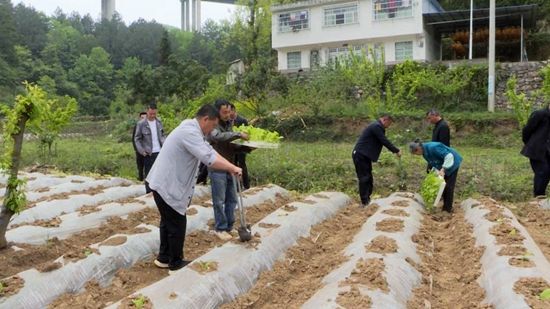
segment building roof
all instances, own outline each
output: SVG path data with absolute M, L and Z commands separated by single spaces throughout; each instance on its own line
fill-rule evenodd
M 425 24 L 433 26 L 435 31 L 439 33 L 445 33 L 454 32 L 457 30 L 468 30 L 470 27 L 470 10 L 458 10 L 456 11 L 448 11 L 433 13 L 427 13 L 423 14 Z M 520 26 L 523 15 L 523 27 L 527 29 L 532 28 L 536 25 L 536 19 L 537 3 L 530 5 L 497 7 L 495 15 L 496 17 L 496 27 L 516 26 Z M 473 14 L 473 21 L 474 28 L 484 28 L 489 27 L 489 8 L 474 9 Z

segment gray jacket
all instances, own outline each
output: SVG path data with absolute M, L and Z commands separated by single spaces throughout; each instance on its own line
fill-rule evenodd
M 152 152 L 152 146 L 153 144 L 151 130 L 147 118 L 146 118 L 139 121 L 136 126 L 136 130 L 134 136 L 134 141 L 136 146 L 137 152 L 141 154 L 146 151 L 149 156 Z M 155 121 L 156 121 L 157 134 L 161 148 L 164 143 L 165 139 L 163 127 L 161 119 L 157 117 Z

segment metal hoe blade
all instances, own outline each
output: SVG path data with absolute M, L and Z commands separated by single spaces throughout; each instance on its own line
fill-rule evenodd
M 403 169 L 402 168 L 401 157 L 398 157 L 398 162 L 400 173 L 400 179 L 399 190 L 404 191 L 408 190 L 407 189 L 406 185 L 404 181 Z
M 251 226 L 246 224 L 244 212 L 243 208 L 242 195 L 241 193 L 242 189 L 240 181 L 238 177 L 233 177 L 233 182 L 234 188 L 238 195 L 237 202 L 238 209 L 239 213 L 241 226 L 237 229 L 239 237 L 242 242 L 247 242 L 252 239 L 252 235 L 250 227 Z

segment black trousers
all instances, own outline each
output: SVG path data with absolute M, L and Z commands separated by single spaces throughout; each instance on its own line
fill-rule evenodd
M 155 161 L 158 156 L 158 153 L 153 153 L 144 157 L 144 177 L 146 178 L 153 165 Z M 145 183 L 146 193 L 150 193 L 151 191 L 147 182 Z
M 453 210 L 454 195 L 454 191 L 457 179 L 457 177 L 459 169 L 458 169 L 449 175 L 444 177 L 446 184 L 445 188 L 442 195 L 443 205 L 443 210 L 448 212 L 452 212 Z
M 543 159 L 542 161 L 530 159 L 530 164 L 534 173 L 534 196 L 546 195 L 546 190 L 548 185 L 550 181 L 550 156 L 547 151 L 544 161 Z
M 250 187 L 250 183 L 246 162 L 246 154 L 242 153 L 240 153 L 235 155 L 235 159 L 236 165 L 242 169 L 242 175 L 243 185 L 244 189 L 249 189 Z
M 145 157 L 141 154 L 136 152 L 136 161 L 138 172 L 138 179 L 139 181 L 143 181 L 145 179 L 144 175 Z
M 208 172 L 208 170 L 206 166 L 201 162 L 199 166 L 199 171 L 196 184 L 201 184 L 201 183 L 205 185 L 207 184 Z
M 162 263 L 168 263 L 170 269 L 172 270 L 179 269 L 183 262 L 183 252 L 187 221 L 186 216 L 179 213 L 166 203 L 156 191 L 152 191 L 154 199 L 160 214 L 161 219 L 159 227 L 160 231 L 160 245 L 157 260 Z
M 356 171 L 359 183 L 359 191 L 360 195 L 361 203 L 365 205 L 370 202 L 370 197 L 373 191 L 372 163 L 371 159 L 353 150 L 352 157 Z

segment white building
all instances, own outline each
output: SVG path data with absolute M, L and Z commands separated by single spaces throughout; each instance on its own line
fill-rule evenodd
M 423 13 L 438 13 L 443 11 L 436 0 L 361 0 L 357 1 L 329 0 L 309 0 L 290 4 L 272 5 L 272 47 L 278 51 L 278 62 L 279 70 L 289 72 L 309 69 L 350 52 L 360 53 L 364 49 L 368 54 L 370 49 L 374 49 L 374 55 L 368 55 L 376 57 L 383 51 L 387 63 L 399 62 L 408 59 L 422 61 L 433 61 L 440 58 L 440 43 L 434 37 L 432 26 L 424 25 Z

